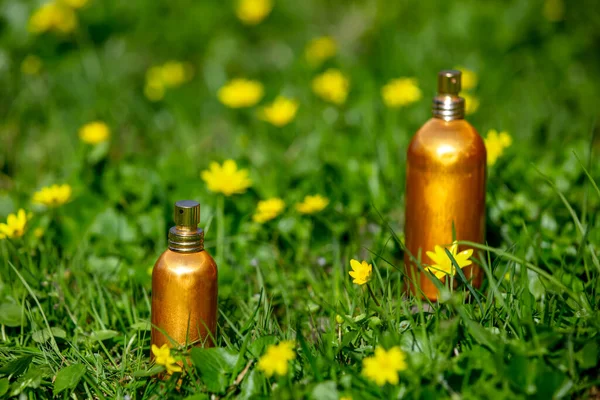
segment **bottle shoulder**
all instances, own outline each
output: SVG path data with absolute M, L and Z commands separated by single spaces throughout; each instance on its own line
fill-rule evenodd
M 483 140 L 474 127 L 464 120 L 445 121 L 441 119 L 432 118 L 423 125 L 417 132 L 412 139 L 408 148 L 408 156 L 409 162 L 416 163 L 427 163 L 425 164 L 438 163 L 447 166 L 454 164 L 486 164 L 486 150 Z
M 216 263 L 210 254 L 205 250 L 199 252 L 187 253 L 176 252 L 168 249 L 161 254 L 154 266 L 153 273 L 168 273 L 180 275 L 191 274 L 197 274 L 217 277 L 217 267 Z

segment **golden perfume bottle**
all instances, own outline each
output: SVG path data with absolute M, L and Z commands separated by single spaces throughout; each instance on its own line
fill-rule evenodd
M 176 202 L 174 210 L 175 226 L 170 229 L 168 236 L 168 248 L 157 260 L 152 273 L 151 343 L 160 347 L 165 343 L 170 347 L 189 344 L 208 347 L 214 346 L 217 320 L 217 264 L 204 248 L 204 231 L 197 226 L 200 220 L 200 204 L 194 201 L 186 200 Z
M 433 102 L 433 117 L 420 128 L 411 141 L 407 153 L 405 243 L 407 250 L 424 265 L 433 264 L 425 252 L 434 251 L 435 245 L 448 246 L 453 242 L 453 228 L 457 239 L 482 243 L 484 239 L 485 216 L 486 150 L 482 139 L 474 128 L 464 119 L 465 101 L 459 95 L 461 84 L 461 72 L 447 69 L 438 73 L 438 93 Z M 428 274 L 420 270 L 411 260 L 407 251 L 404 257 L 408 287 L 413 294 L 435 300 L 438 296 L 438 290 Z M 462 269 L 465 275 L 475 287 L 479 287 L 482 280 L 482 270 L 475 263 Z

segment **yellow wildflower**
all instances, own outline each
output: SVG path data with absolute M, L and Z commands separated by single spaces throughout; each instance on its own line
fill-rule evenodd
M 264 355 L 258 360 L 258 369 L 262 370 L 268 378 L 275 374 L 283 376 L 288 374 L 289 361 L 295 359 L 296 355 L 294 351 L 294 342 L 290 341 L 283 341 L 276 345 L 269 345 Z
M 218 98 L 221 103 L 231 108 L 237 108 L 250 107 L 258 103 L 264 95 L 264 90 L 263 86 L 260 82 L 256 81 L 238 78 L 230 81 L 218 90 Z
M 374 356 L 363 359 L 363 365 L 362 374 L 369 379 L 375 382 L 379 387 L 389 383 L 394 385 L 399 383 L 398 372 L 407 370 L 406 355 L 399 347 L 396 346 L 387 351 L 381 347 L 376 347 Z
M 42 60 L 38 56 L 30 54 L 26 56 L 23 60 L 21 64 L 21 72 L 26 75 L 38 75 L 42 68 Z
M 33 234 L 35 237 L 39 239 L 43 236 L 45 232 L 43 228 L 39 227 L 38 227 L 34 229 Z
M 149 100 L 154 102 L 160 100 L 164 98 L 165 90 L 164 85 L 160 82 L 152 81 L 154 82 L 146 82 L 144 89 L 144 94 Z
M 543 8 L 543 15 L 548 21 L 553 22 L 557 22 L 563 19 L 564 15 L 565 7 L 564 0 L 545 0 Z
M 52 30 L 61 33 L 71 33 L 78 25 L 76 13 L 70 8 L 62 5 L 54 1 L 51 1 L 44 4 L 36 10 L 30 18 L 28 28 L 30 32 L 37 34 Z
M 389 81 L 381 90 L 381 95 L 386 106 L 392 108 L 398 108 L 416 102 L 421 99 L 422 93 L 415 78 L 400 78 Z
M 213 192 L 222 193 L 226 196 L 243 193 L 250 187 L 252 183 L 248 176 L 248 169 L 242 169 L 238 170 L 237 163 L 233 160 L 229 159 L 224 162 L 222 166 L 215 162 L 210 163 L 209 170 L 202 171 L 201 175 L 202 179 L 206 182 L 209 190 Z
M 0 223 L 0 239 L 11 238 L 17 238 L 23 236 L 26 226 L 28 218 L 26 213 L 23 209 L 19 209 L 17 213 L 15 214 L 12 213 L 8 215 L 6 223 Z
M 460 96 L 464 98 L 465 102 L 465 113 L 468 115 L 475 113 L 479 107 L 480 101 L 479 103 L 479 99 L 475 96 L 468 93 L 461 93 Z
M 297 101 L 279 95 L 270 105 L 263 107 L 261 114 L 260 113 L 261 118 L 275 126 L 280 127 L 287 125 L 295 116 L 299 106 Z
M 163 65 L 153 66 L 148 69 L 146 73 L 146 82 L 144 88 L 144 93 L 147 98 L 152 101 L 160 101 L 164 96 L 166 88 L 173 88 L 178 87 L 192 78 L 193 74 L 193 67 L 188 63 L 184 63 L 172 60 L 164 63 Z
M 238 0 L 236 11 L 237 17 L 244 23 L 248 25 L 256 25 L 263 21 L 270 13 L 273 7 L 273 0 Z
M 167 344 L 163 344 L 160 348 L 153 344 L 151 348 L 152 352 L 155 357 L 155 363 L 158 365 L 163 365 L 169 375 L 175 372 L 181 372 L 182 370 L 181 366 L 177 365 L 174 357 L 172 357 L 170 353 L 170 349 Z
M 71 8 L 76 9 L 84 7 L 88 2 L 88 0 L 58 0 L 60 4 L 67 6 Z
M 34 194 L 33 198 L 33 202 L 42 204 L 51 207 L 56 207 L 64 204 L 70 200 L 72 192 L 71 186 L 67 184 L 59 185 L 55 184 L 48 187 L 43 188 Z
M 499 133 L 495 130 L 490 130 L 484 140 L 486 148 L 487 154 L 487 164 L 490 166 L 494 165 L 499 157 L 503 154 L 505 148 L 510 147 L 512 143 L 512 138 L 507 132 L 503 131 Z
M 338 69 L 328 69 L 328 70 L 314 78 L 312 82 L 312 89 L 315 94 L 324 100 L 339 105 L 343 104 L 346 100 L 349 90 L 350 84 L 348 79 Z
M 279 198 L 272 198 L 258 202 L 257 209 L 253 217 L 253 222 L 263 223 L 273 219 L 280 215 L 284 208 L 285 208 L 285 204 L 283 200 Z
M 305 57 L 307 61 L 311 66 L 316 67 L 320 65 L 325 61 L 331 58 L 336 55 L 337 49 L 337 45 L 335 41 L 332 37 L 328 36 L 323 36 L 314 39 L 309 42 L 306 47 L 305 52 Z
M 442 247 L 435 245 L 435 252 L 427 251 L 426 254 L 434 263 L 424 269 L 434 274 L 438 279 L 442 279 L 446 275 L 456 275 L 456 270 L 450 258 Z M 464 267 L 472 264 L 472 260 L 469 260 L 473 253 L 473 249 L 470 249 L 457 253 L 458 249 L 458 245 L 455 241 L 448 250 L 450 251 L 457 264 L 461 269 Z
M 87 124 L 80 128 L 79 132 L 79 136 L 82 141 L 88 144 L 94 145 L 105 141 L 109 138 L 110 134 L 110 130 L 108 126 L 103 122 L 99 121 L 95 121 Z
M 478 82 L 478 78 L 477 74 L 473 71 L 462 66 L 458 66 L 453 69 L 461 71 L 461 90 L 468 91 L 475 88 Z
M 297 204 L 296 208 L 300 213 L 305 214 L 313 214 L 322 211 L 329 203 L 329 199 L 318 194 L 316 195 L 307 195 L 302 202 Z
M 162 65 L 161 71 L 160 69 L 162 81 L 166 87 L 177 87 L 184 83 L 188 79 L 188 75 L 186 73 L 186 67 L 183 63 L 176 61 L 169 61 Z
M 353 278 L 353 283 L 360 285 L 367 283 L 371 279 L 372 271 L 372 265 L 363 260 L 364 261 L 360 262 L 354 259 L 351 259 L 350 264 L 353 271 L 349 271 L 349 275 Z

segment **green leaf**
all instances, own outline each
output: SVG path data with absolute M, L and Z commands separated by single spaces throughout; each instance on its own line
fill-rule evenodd
M 86 372 L 86 368 L 85 365 L 77 363 L 62 369 L 57 373 L 56 378 L 54 384 L 54 388 L 53 392 L 55 396 L 64 390 L 69 389 L 74 389 L 77 385 Z
M 225 348 L 193 348 L 191 354 L 191 358 L 203 381 L 210 392 L 217 393 L 224 393 L 228 386 L 229 382 L 229 376 L 234 368 L 238 360 L 239 354 Z
M 50 329 L 46 328 L 36 331 L 32 333 L 32 338 L 35 342 L 39 343 L 43 343 L 49 340 L 53 336 L 56 338 L 66 339 L 66 333 L 63 329 L 55 327 L 51 327 Z
M 264 352 L 267 346 L 275 344 L 278 338 L 272 335 L 268 336 L 264 336 L 256 339 L 248 346 L 248 350 L 253 356 L 257 358 L 261 356 Z
M 24 372 L 27 368 L 33 359 L 34 355 L 28 355 L 21 357 L 12 361 L 5 365 L 0 368 L 0 375 L 8 375 L 17 376 Z
M 151 368 L 147 370 L 139 370 L 134 372 L 133 375 L 135 377 L 148 377 L 156 375 L 161 372 L 164 371 L 164 367 L 160 365 L 156 365 Z
M 27 321 L 25 318 L 22 318 L 22 308 L 20 305 L 8 303 L 0 304 L 0 325 L 5 325 L 9 327 L 19 327 L 22 325 L 26 325 Z
M 203 393 L 198 393 L 200 394 L 195 394 L 187 397 L 183 400 L 208 400 L 209 398 L 209 396 L 207 394 Z
M 595 367 L 598 363 L 598 356 L 599 351 L 597 342 L 591 341 L 586 343 L 584 347 L 578 352 L 577 357 L 579 364 L 580 368 L 587 369 Z
M 336 382 L 332 381 L 326 381 L 319 384 L 314 387 L 311 393 L 310 398 L 316 400 L 337 400 L 339 397 Z
M 146 321 L 140 321 L 131 325 L 131 328 L 136 330 L 145 331 L 149 331 L 151 330 L 151 326 L 150 322 Z
M 244 400 L 250 399 L 253 396 L 258 394 L 261 392 L 262 384 L 264 380 L 264 376 L 259 373 L 257 369 L 252 369 L 244 379 L 241 385 L 241 392 L 238 398 Z
M 8 390 L 9 386 L 9 382 L 8 378 L 2 378 L 4 379 L 0 379 L 0 396 L 3 396 Z
M 91 333 L 90 338 L 90 340 L 95 341 L 101 341 L 113 338 L 119 335 L 119 332 L 112 330 L 99 330 Z

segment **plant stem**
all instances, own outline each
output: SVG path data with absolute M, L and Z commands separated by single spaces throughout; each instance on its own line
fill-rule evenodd
M 368 289 L 370 295 L 373 300 L 377 306 L 377 307 L 381 307 L 380 303 L 379 303 L 374 294 L 369 284 L 367 283 L 366 285 Z
M 225 229 L 224 222 L 224 201 L 225 199 L 223 195 L 219 195 L 217 199 L 217 236 L 216 261 L 218 266 L 221 267 L 223 262 L 223 258 L 225 241 L 224 235 Z

